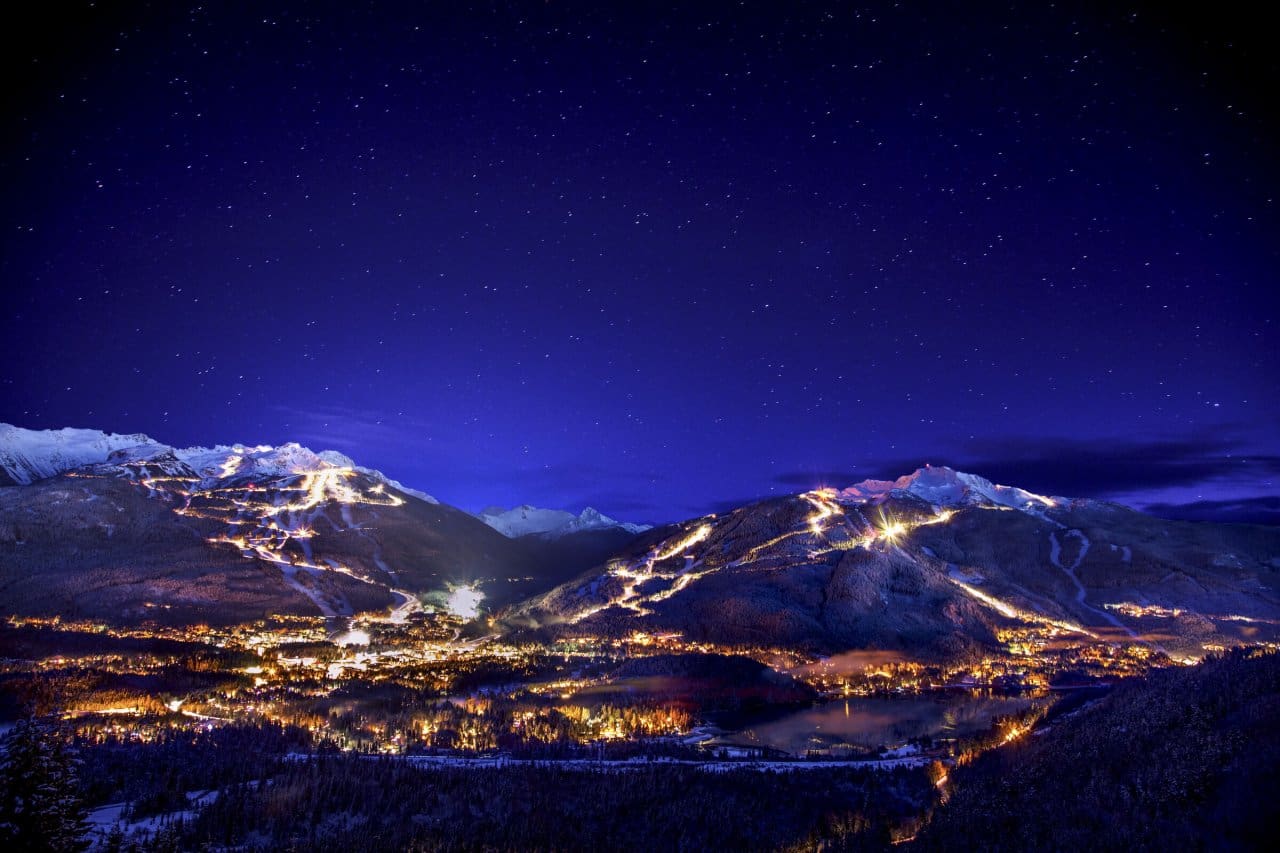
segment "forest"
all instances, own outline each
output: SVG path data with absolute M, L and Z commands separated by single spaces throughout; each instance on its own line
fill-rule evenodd
M 1280 654 L 1273 651 L 1236 649 L 1192 667 L 1155 670 L 1143 678 L 1126 681 L 1092 705 L 1057 719 L 1028 739 L 984 753 L 952 774 L 950 797 L 916 841 L 924 849 L 1105 850 L 1270 849 L 1280 810 Z

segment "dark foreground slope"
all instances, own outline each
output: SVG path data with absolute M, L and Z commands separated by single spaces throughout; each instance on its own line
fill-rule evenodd
M 914 845 L 929 850 L 1001 849 L 1006 850 L 1232 850 L 1273 849 L 1280 810 L 1280 653 L 1256 651 L 1235 651 L 1192 668 L 1155 671 L 1145 678 L 1120 685 L 1108 697 L 1033 737 L 987 754 L 952 774 L 953 795 Z
M 102 735 L 78 738 L 80 790 L 90 807 L 127 801 L 140 849 L 341 850 L 521 850 L 886 849 L 891 842 L 914 838 L 914 846 L 931 850 L 1271 850 L 1280 780 L 1280 653 L 1253 650 L 1232 652 L 1190 668 L 1159 671 L 1118 685 L 1110 695 L 1045 722 L 1032 734 L 951 770 L 942 790 L 932 784 L 942 766 L 869 769 L 837 763 L 766 770 L 743 766 L 573 762 L 420 765 L 414 756 L 331 754 L 304 728 L 264 722 L 213 728 L 164 727 L 153 741 Z M 1000 727 L 961 748 L 965 756 L 999 734 Z M 168 818 L 140 826 L 137 822 L 158 814 Z M 191 792 L 200 795 L 200 808 L 190 808 Z
M 265 785 L 240 789 L 209 806 L 176 840 L 183 850 L 230 843 L 239 849 L 332 851 L 439 850 L 543 851 L 560 850 L 663 851 L 817 849 L 889 849 L 891 838 L 915 822 L 914 814 L 933 796 L 923 771 L 824 770 L 771 773 L 743 770 L 717 773 L 684 767 L 656 766 L 622 772 L 565 770 L 553 766 L 494 769 L 422 769 L 400 760 L 340 758 L 294 764 Z

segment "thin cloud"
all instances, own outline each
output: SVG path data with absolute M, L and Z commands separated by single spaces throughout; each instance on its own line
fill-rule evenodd
M 389 418 L 373 416 L 361 410 L 330 406 L 305 409 L 277 406 L 273 410 L 288 433 L 301 443 L 311 446 L 313 450 L 332 449 L 344 451 L 356 451 L 390 447 L 421 446 L 434 444 L 434 437 L 429 424 L 409 418 Z

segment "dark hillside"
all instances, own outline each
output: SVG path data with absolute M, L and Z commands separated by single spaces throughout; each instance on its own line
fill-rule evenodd
M 953 796 L 915 843 L 924 849 L 1090 850 L 1265 850 L 1274 842 L 1280 787 L 1280 653 L 1239 650 L 1192 668 L 1157 671 L 1143 679 L 1121 684 L 1107 698 L 1035 736 L 988 753 L 952 774 Z

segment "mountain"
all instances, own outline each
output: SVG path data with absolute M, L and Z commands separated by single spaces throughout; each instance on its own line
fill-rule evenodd
M 197 447 L 178 449 L 166 446 L 142 434 L 115 434 L 89 429 L 30 430 L 0 423 L 0 485 L 24 485 L 87 465 L 104 463 L 112 459 L 131 461 L 164 457 L 186 466 L 187 472 L 204 480 L 239 475 L 280 476 L 302 470 L 316 470 L 327 465 L 348 468 L 429 503 L 438 503 L 434 497 L 405 486 L 378 471 L 358 466 L 348 457 L 336 451 L 324 451 L 317 454 L 295 443 L 275 447 L 269 446 L 220 445 L 211 448 Z
M 1166 521 L 1111 503 L 1039 495 L 947 468 L 926 467 L 893 481 L 866 481 L 842 490 L 827 489 L 759 502 L 720 516 L 708 516 L 649 533 L 607 563 L 504 614 L 512 629 L 562 636 L 626 636 L 634 632 L 679 632 L 690 640 L 726 645 L 808 649 L 823 655 L 854 649 L 906 650 L 942 658 L 973 656 L 1014 643 L 1038 647 L 1068 637 L 1141 644 L 1175 656 L 1201 653 L 1206 648 L 1280 636 L 1280 528 Z
M 0 489 L 0 607 L 5 613 L 128 622 L 149 619 L 179 624 L 240 622 L 275 613 L 338 617 L 366 611 L 390 611 L 399 619 L 425 604 L 444 605 L 457 585 L 477 586 L 488 608 L 518 601 L 599 562 L 623 543 L 574 541 L 573 546 L 509 539 L 472 516 L 332 451 L 316 453 L 297 444 L 175 449 L 143 435 L 121 436 L 89 430 L 32 431 L 6 425 L 0 428 L 0 470 L 10 487 Z
M 867 480 L 838 492 L 837 496 L 843 501 L 857 503 L 879 503 L 891 497 L 914 496 L 938 507 L 995 506 L 1032 512 L 1047 507 L 1053 507 L 1067 499 L 1046 497 L 1018 488 L 995 484 L 979 476 L 957 471 L 944 466 L 937 467 L 928 465 L 894 481 Z
M 688 639 L 722 646 L 790 648 L 828 654 L 857 649 L 899 650 L 940 658 L 976 656 L 998 648 L 1051 646 L 1066 637 L 1136 644 L 1177 657 L 1239 642 L 1280 639 L 1280 527 L 1164 521 L 1116 504 L 1036 494 L 947 468 L 925 467 L 903 477 L 777 498 L 658 529 L 618 523 L 590 509 L 580 514 L 523 507 L 473 516 L 331 451 L 316 453 L 297 444 L 177 449 L 142 435 L 115 435 L 87 430 L 28 431 L 5 425 L 0 428 L 0 471 L 9 486 L 0 489 L 0 609 L 7 613 L 116 621 L 238 622 L 273 613 L 343 615 L 380 611 L 401 619 L 421 606 L 445 606 L 457 586 L 475 586 L 508 630 L 562 636 L 679 632 Z
M 506 511 L 500 507 L 489 507 L 477 514 L 478 518 L 504 535 L 513 538 L 534 535 L 550 538 L 556 538 L 585 531 L 619 529 L 631 534 L 638 534 L 650 529 L 650 525 L 623 522 L 617 521 L 589 507 L 576 516 L 572 512 L 536 508 L 529 505 L 521 505 Z
M 105 433 L 95 430 L 71 428 L 39 431 L 22 429 L 8 424 L 0 424 L 0 486 L 23 485 L 84 465 L 103 462 L 114 452 L 137 447 L 141 452 L 162 447 L 143 434 L 124 435 Z

